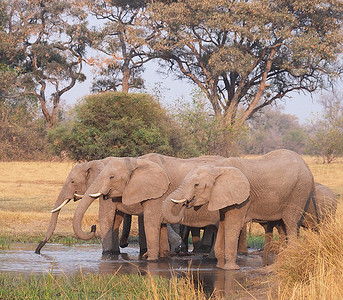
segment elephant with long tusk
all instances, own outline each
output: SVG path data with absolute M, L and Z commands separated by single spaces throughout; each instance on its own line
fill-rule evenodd
M 58 216 L 62 208 L 63 208 L 72 200 L 76 201 L 80 200 L 83 196 L 83 194 L 103 168 L 105 167 L 110 158 L 107 158 L 102 160 L 96 160 L 85 163 L 80 163 L 74 166 L 70 172 L 59 194 L 51 212 L 51 217 L 48 229 L 44 238 L 39 244 L 36 249 L 34 253 L 40 254 L 41 249 L 47 242 L 50 238 L 54 231 L 56 227 Z

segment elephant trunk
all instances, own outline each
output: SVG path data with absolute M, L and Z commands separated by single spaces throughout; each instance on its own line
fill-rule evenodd
M 40 254 L 41 248 L 45 245 L 52 235 L 56 227 L 57 221 L 59 215 L 60 209 L 53 211 L 51 217 L 47 232 L 43 240 L 40 242 L 35 251 L 36 254 Z M 62 204 L 65 203 L 64 206 L 70 200 L 67 195 L 67 188 L 64 186 L 61 191 L 54 205 L 54 209 L 58 208 L 62 208 Z
M 163 203 L 162 208 L 162 214 L 164 219 L 167 223 L 174 224 L 181 223 L 183 219 L 186 207 L 185 205 L 181 204 L 177 204 L 172 200 L 179 200 L 184 198 L 180 192 L 180 189 L 177 189 L 166 198 Z M 178 214 L 174 214 L 175 210 Z
M 35 252 L 36 254 L 40 254 L 40 251 L 44 245 L 45 245 L 52 235 L 56 227 L 58 216 L 60 211 L 57 211 L 52 213 L 48 229 L 44 238 L 39 244 L 36 249 Z
M 96 225 L 92 225 L 91 230 L 91 232 L 87 233 L 82 230 L 82 220 L 87 210 L 91 204 L 95 199 L 96 198 L 91 197 L 87 191 L 83 197 L 78 205 L 74 214 L 73 223 L 73 228 L 74 232 L 78 238 L 85 240 L 89 240 L 95 236 Z

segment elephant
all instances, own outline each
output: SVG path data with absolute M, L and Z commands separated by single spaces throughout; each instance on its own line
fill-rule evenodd
M 66 205 L 72 200 L 77 201 L 82 198 L 83 194 L 90 185 L 106 165 L 106 164 L 113 158 L 109 157 L 101 160 L 94 160 L 89 162 L 81 163 L 76 164 L 72 169 L 67 177 L 63 186 L 58 196 L 51 212 L 52 213 L 48 229 L 43 239 L 36 248 L 35 253 L 40 254 L 40 251 L 50 238 L 55 230 L 59 214 L 62 208 Z M 144 235 L 140 235 L 140 240 L 141 252 L 144 252 L 145 244 L 145 239 Z M 116 219 L 119 227 L 123 217 L 122 215 Z M 119 253 L 119 247 L 116 245 L 113 246 Z M 114 236 L 118 235 L 118 232 L 114 232 Z M 114 241 L 118 239 L 118 238 L 113 238 Z
M 301 226 L 307 229 L 316 229 L 318 224 L 327 222 L 330 218 L 334 216 L 337 208 L 338 199 L 330 188 L 319 183 L 315 182 L 315 188 L 316 192 L 315 205 L 310 205 L 304 215 L 303 220 Z M 281 244 L 285 244 L 286 240 L 286 231 L 285 226 L 281 219 L 277 221 L 271 222 L 259 223 L 265 228 L 265 242 L 263 256 L 263 264 L 265 267 L 268 263 L 268 257 L 270 252 L 271 244 L 273 237 L 273 228 L 276 227 L 279 233 L 279 239 Z
M 81 199 L 84 193 L 90 184 L 97 176 L 104 167 L 110 158 L 102 160 L 96 160 L 85 163 L 79 163 L 74 166 L 67 177 L 63 186 L 56 200 L 51 213 L 52 213 L 48 229 L 44 238 L 39 244 L 36 249 L 34 253 L 40 254 L 41 249 L 45 245 L 52 235 L 56 227 L 57 222 L 59 214 L 62 208 L 66 205 L 72 200 L 77 201 Z
M 217 260 L 217 267 L 225 269 L 240 269 L 236 262 L 239 233 L 245 224 L 251 220 L 258 221 L 270 221 L 283 220 L 288 237 L 293 240 L 298 236 L 299 223 L 310 202 L 311 197 L 315 190 L 313 176 L 310 170 L 302 158 L 296 153 L 290 150 L 280 149 L 271 152 L 257 159 L 228 158 L 224 161 L 196 167 L 189 172 L 182 183 L 163 201 L 162 212 L 165 222 L 174 223 L 181 223 L 190 226 L 194 226 L 192 219 L 187 219 L 187 210 L 200 210 L 205 207 L 208 211 L 199 218 L 205 218 L 207 213 L 219 212 L 220 220 L 214 249 Z
M 111 233 L 113 225 L 113 220 L 118 211 L 136 215 L 143 214 L 144 224 L 147 243 L 147 259 L 152 261 L 169 254 L 169 245 L 166 232 L 167 232 L 165 224 L 161 229 L 162 219 L 162 202 L 182 181 L 188 172 L 196 166 L 225 159 L 218 156 L 206 156 L 197 158 L 181 159 L 163 155 L 152 153 L 136 158 L 113 158 L 106 166 L 87 190 L 79 203 L 74 215 L 73 224 L 74 231 L 77 236 L 82 239 L 89 239 L 93 237 L 95 233 L 91 232 L 87 233 L 82 230 L 81 224 L 84 214 L 93 201 L 100 196 L 99 209 L 99 213 L 100 235 L 103 247 L 103 254 L 106 254 L 111 248 Z M 196 227 L 202 227 L 211 224 L 215 224 L 219 219 L 219 212 L 210 212 L 207 217 L 211 220 L 199 221 Z

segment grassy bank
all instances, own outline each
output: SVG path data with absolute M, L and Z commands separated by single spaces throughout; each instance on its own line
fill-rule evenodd
M 94 275 L 90 274 L 86 275 L 64 276 L 55 276 L 48 274 L 41 276 L 19 276 L 0 274 L 0 299 L 85 299 L 163 299 L 167 300 L 190 299 L 210 299 L 205 294 L 200 286 L 194 287 L 192 276 L 188 276 L 181 278 L 174 276 L 170 279 L 160 277 L 133 275 Z

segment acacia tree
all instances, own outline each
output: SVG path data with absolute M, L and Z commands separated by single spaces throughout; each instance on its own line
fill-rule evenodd
M 155 1 L 150 6 L 150 23 L 158 32 L 150 42 L 150 46 L 155 50 L 156 55 L 163 59 L 178 76 L 187 78 L 197 85 L 206 95 L 212 106 L 216 117 L 223 120 L 228 127 L 241 125 L 258 111 L 290 93 L 296 91 L 312 92 L 322 87 L 335 76 L 341 73 L 342 69 L 337 59 L 342 49 L 342 31 L 343 5 L 341 0 L 319 0 L 315 2 L 311 0 L 257 0 L 247 1 L 225 0 L 206 0 L 200 1 L 184 0 L 182 1 Z
M 128 92 L 130 88 L 140 89 L 145 85 L 141 76 L 143 70 L 143 64 L 151 59 L 143 51 L 147 36 L 147 28 L 140 27 L 140 19 L 145 8 L 146 4 L 146 0 L 137 0 L 133 1 L 123 0 L 109 0 L 91 1 L 85 0 L 89 10 L 100 21 L 101 25 L 100 30 L 94 27 L 92 38 L 92 47 L 106 55 L 105 57 L 97 61 L 100 66 L 100 72 L 101 78 L 95 81 L 93 87 L 93 91 L 104 91 L 108 90 L 117 91 L 120 86 L 123 92 Z
M 21 52 L 21 59 L 16 68 L 18 73 L 16 84 L 22 95 L 34 97 L 38 100 L 45 118 L 50 128 L 55 126 L 61 98 L 64 93 L 73 88 L 77 81 L 82 81 L 86 78 L 82 72 L 82 62 L 87 41 L 86 24 L 84 12 L 76 8 L 69 1 L 51 0 L 9 0 L 6 5 L 8 18 L 6 29 L 7 36 L 16 36 L 15 52 L 8 52 L 9 56 Z

